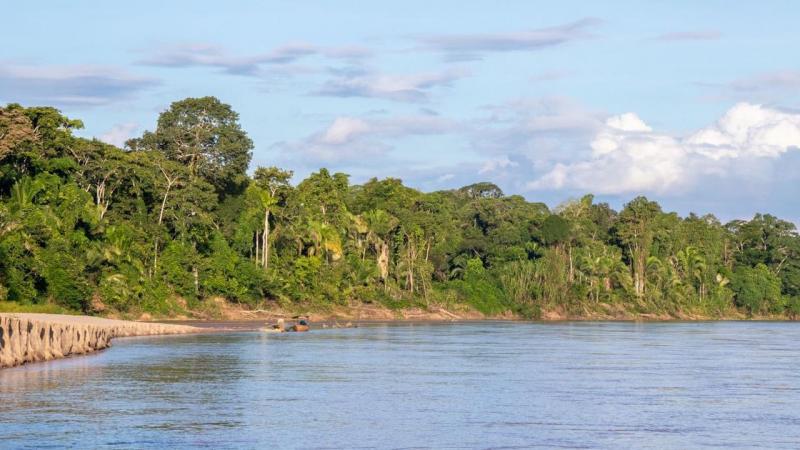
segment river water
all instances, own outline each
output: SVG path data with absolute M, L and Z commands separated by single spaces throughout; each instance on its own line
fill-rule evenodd
M 270 335 L 255 332 L 121 339 L 102 353 L 0 371 L 0 447 L 239 448 L 620 448 L 800 448 L 800 324 L 772 322 L 645 323 L 582 323 L 486 323 L 377 325 L 353 329 L 328 329 L 296 334 Z

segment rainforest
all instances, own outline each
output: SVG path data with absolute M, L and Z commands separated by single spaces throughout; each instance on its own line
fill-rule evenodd
M 302 180 L 293 180 L 293 172 L 276 167 L 251 167 L 252 143 L 231 107 L 212 96 L 179 100 L 159 115 L 156 128 L 128 141 L 123 148 L 74 135 L 83 124 L 51 107 L 25 107 L 12 103 L 0 109 L 0 310 L 85 313 L 99 315 L 170 317 L 200 310 L 214 298 L 253 309 L 275 307 L 307 311 L 370 304 L 396 310 L 404 308 L 470 310 L 488 317 L 545 318 L 793 318 L 800 315 L 800 240 L 794 224 L 765 213 L 724 223 L 711 214 L 681 216 L 644 197 L 633 198 L 618 211 L 588 194 L 553 207 L 505 193 L 496 185 L 484 182 L 444 191 L 422 192 L 389 177 L 352 185 L 347 174 L 321 169 Z

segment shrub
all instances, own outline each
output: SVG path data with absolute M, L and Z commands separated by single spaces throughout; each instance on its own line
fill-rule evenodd
M 800 315 L 800 296 L 792 296 L 787 299 L 786 304 L 786 309 L 791 318 L 797 319 Z
M 781 296 L 781 282 L 777 275 L 771 272 L 765 264 L 759 264 L 754 267 L 739 267 L 734 272 L 731 285 L 736 295 L 736 304 L 746 309 L 750 314 L 777 313 L 781 312 L 783 308 L 783 300 Z
M 473 258 L 468 261 L 463 280 L 457 280 L 453 281 L 457 291 L 459 292 L 466 302 L 482 313 L 488 315 L 501 313 L 510 309 L 510 305 L 498 283 L 493 279 L 483 266 L 482 261 L 478 258 Z

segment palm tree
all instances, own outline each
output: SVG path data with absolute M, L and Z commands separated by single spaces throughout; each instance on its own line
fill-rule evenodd
M 333 261 L 339 260 L 343 255 L 341 239 L 337 231 L 331 226 L 327 224 L 312 220 L 307 221 L 307 232 L 312 244 L 312 255 L 323 253 Z
M 11 189 L 11 195 L 9 201 L 9 211 L 13 214 L 18 213 L 33 205 L 33 201 L 36 196 L 44 187 L 44 183 L 39 179 L 32 179 L 29 177 L 25 177 L 15 182 Z
M 684 280 L 688 280 L 689 284 L 693 286 L 697 285 L 701 301 L 703 301 L 705 294 L 705 285 L 703 276 L 707 267 L 705 259 L 694 246 L 687 246 L 684 250 L 678 251 L 676 258 L 679 263 L 681 272 Z

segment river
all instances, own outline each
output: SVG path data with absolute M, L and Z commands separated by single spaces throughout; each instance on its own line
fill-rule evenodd
M 443 324 L 383 324 L 351 329 L 321 329 L 306 333 L 271 335 L 249 332 L 120 339 L 109 350 L 93 355 L 0 370 L 0 447 L 157 448 L 203 447 L 216 448 L 649 448 L 800 448 L 800 324 L 777 322 L 620 323 L 593 322 L 535 323 L 479 323 Z

